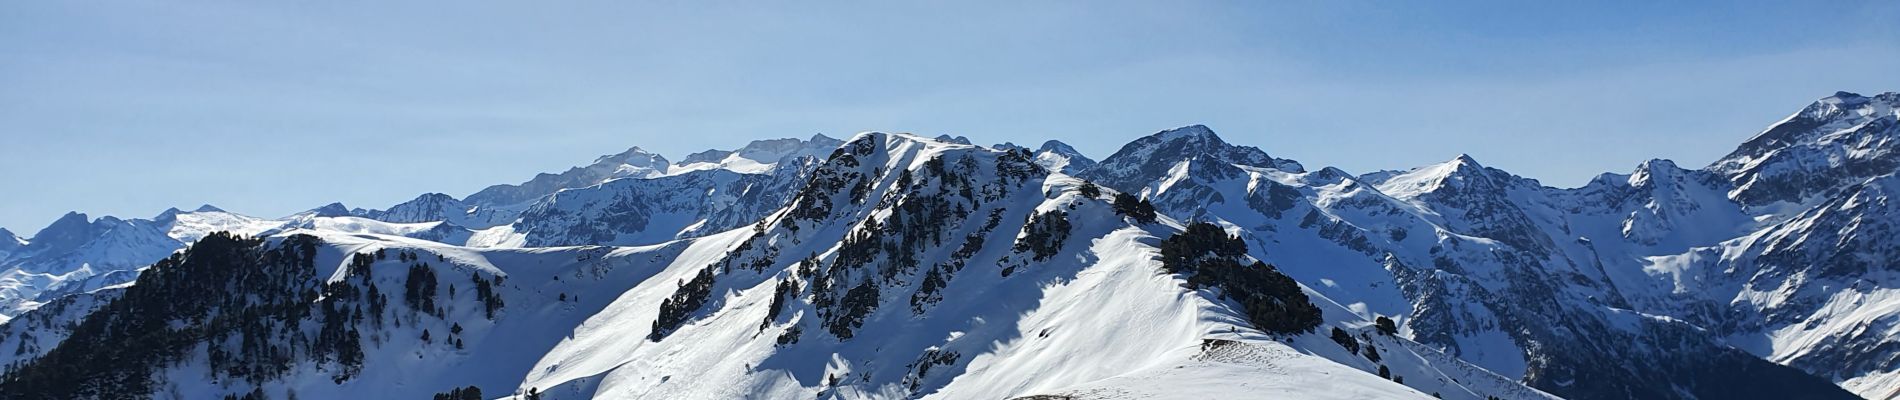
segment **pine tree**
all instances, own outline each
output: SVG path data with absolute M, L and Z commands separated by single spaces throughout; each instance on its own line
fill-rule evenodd
M 1395 322 L 1391 319 L 1385 316 L 1379 316 L 1375 319 L 1375 323 L 1378 333 L 1389 336 L 1397 333 L 1397 328 Z
M 1112 206 L 1118 214 L 1130 217 L 1141 223 L 1152 223 L 1156 221 L 1157 215 L 1153 204 L 1144 199 L 1139 199 L 1135 196 L 1127 193 L 1118 193 L 1114 198 Z
M 1331 339 L 1333 340 L 1351 353 L 1355 354 L 1359 354 L 1360 345 L 1356 339 L 1345 331 L 1335 326 L 1331 331 Z

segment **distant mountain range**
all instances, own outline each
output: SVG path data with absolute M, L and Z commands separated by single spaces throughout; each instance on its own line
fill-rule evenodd
M 1655 159 L 1575 188 L 1553 188 L 1465 157 L 1407 170 L 1355 173 L 1273 157 L 1262 148 L 1231 144 L 1203 125 L 1179 127 L 1137 139 L 1097 162 L 1063 143 L 975 145 L 965 138 L 870 132 L 851 137 L 760 140 L 735 150 L 708 150 L 673 161 L 636 147 L 583 166 L 460 197 L 433 192 L 381 210 L 331 204 L 273 220 L 203 206 L 135 220 L 71 213 L 26 238 L 0 228 L 0 392 L 8 398 L 411 398 L 481 392 L 476 398 L 1432 398 L 1900 398 L 1900 204 L 1888 203 L 1900 165 L 1900 93 L 1865 96 L 1842 92 L 1816 101 L 1698 170 Z

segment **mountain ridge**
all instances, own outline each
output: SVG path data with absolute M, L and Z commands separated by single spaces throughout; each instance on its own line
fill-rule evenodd
M 506 210 L 435 192 L 384 210 L 349 209 L 337 203 L 274 221 L 205 208 L 142 220 L 69 214 L 34 236 L 10 253 L 0 246 L 0 296 L 34 303 L 3 327 L 40 332 L 32 342 L 0 336 L 0 345 L 48 351 L 62 321 L 75 321 L 119 293 L 144 266 L 70 268 L 71 280 L 19 273 L 25 248 L 96 250 L 35 268 L 137 249 L 146 263 L 223 229 L 280 240 L 303 233 L 355 250 L 404 249 L 446 259 L 513 259 L 472 265 L 476 271 L 520 272 L 525 262 L 572 265 L 545 283 L 507 290 L 541 315 L 594 336 L 545 345 L 546 354 L 507 359 L 512 372 L 486 372 L 484 382 L 508 382 L 574 397 L 630 393 L 721 397 L 742 392 L 851 397 L 1078 395 L 1143 392 L 1153 379 L 1226 379 L 1273 366 L 1353 374 L 1353 391 L 1400 396 L 1545 396 L 1511 381 L 1573 398 L 1720 398 L 1773 395 L 1884 397 L 1900 388 L 1900 372 L 1881 361 L 1900 352 L 1900 331 L 1873 329 L 1899 319 L 1900 285 L 1881 260 L 1900 259 L 1900 211 L 1891 209 L 1895 93 L 1866 97 L 1843 92 L 1818 101 L 1749 139 L 1728 156 L 1698 170 L 1654 159 L 1575 188 L 1555 188 L 1481 164 L 1467 154 L 1419 168 L 1354 175 L 1330 166 L 1313 170 L 1252 147 L 1228 143 L 1206 126 L 1190 125 L 1138 138 L 1098 163 L 1053 139 L 1034 150 L 1013 145 L 978 146 L 958 137 L 866 132 L 817 150 L 824 137 L 756 141 L 739 150 L 698 152 L 672 164 L 635 148 L 568 171 L 611 171 L 546 186 L 559 188 Z M 961 318 L 1025 322 L 1046 314 L 989 314 L 1009 305 L 950 301 L 987 295 L 1115 304 L 1144 310 L 1192 310 L 1211 319 L 1171 327 L 1170 343 L 1206 339 L 1199 351 L 1159 352 L 1117 361 L 1171 364 L 1184 372 L 1075 370 L 1040 384 L 986 370 L 1049 371 L 1029 348 L 978 346 L 987 334 L 1003 343 L 1037 343 L 1042 325 L 1003 328 L 966 325 Z M 1227 335 L 1221 329 L 1254 329 L 1224 291 L 1129 272 L 1158 266 L 1138 258 L 1196 222 L 1211 222 L 1245 246 L 1245 260 L 1275 265 L 1324 310 L 1323 330 L 1303 334 Z M 539 297 L 587 276 L 610 284 L 588 293 L 587 315 L 541 314 L 573 306 Z M 678 338 L 706 336 L 741 344 L 760 360 L 736 366 Z M 1368 343 L 1430 361 L 1415 364 L 1370 358 L 1353 347 Z M 777 354 L 846 354 L 815 370 Z M 1127 214 L 1122 193 L 1161 212 L 1154 223 Z M 1133 300 L 1116 302 L 1071 289 L 1079 282 L 1107 287 Z M 866 340 L 905 354 L 901 360 L 849 345 Z M 1105 362 L 1085 349 L 1050 345 L 1043 350 Z M 1412 382 L 1394 386 L 1373 372 L 1391 366 Z M 730 384 L 714 388 L 667 381 L 683 375 Z M 820 343 L 777 343 L 795 327 Z M 921 337 L 899 340 L 857 335 L 859 329 Z M 1062 303 L 1056 302 L 1047 321 L 1075 319 Z M 634 354 L 678 356 L 674 361 L 635 361 Z M 1426 367 L 1478 372 L 1423 376 Z M 653 279 L 604 275 L 624 267 Z M 644 170 L 624 168 L 626 159 L 654 161 Z M 760 375 L 754 367 L 786 372 L 792 379 Z M 1390 339 L 1372 320 L 1394 320 Z M 1089 344 L 1125 340 L 1097 334 Z M 296 387 L 330 390 L 313 380 Z

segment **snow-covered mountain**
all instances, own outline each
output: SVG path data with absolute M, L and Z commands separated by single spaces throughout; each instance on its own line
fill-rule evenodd
M 63 296 L 126 283 L 136 278 L 139 270 L 212 233 L 225 232 L 242 235 L 266 235 L 292 229 L 322 229 L 335 232 L 384 234 L 453 242 L 455 233 L 441 233 L 448 224 L 441 222 L 395 224 L 352 216 L 346 207 L 335 203 L 279 219 L 268 219 L 233 213 L 206 205 L 191 211 L 169 209 L 150 219 L 124 219 L 108 216 L 93 219 L 82 213 L 69 213 L 35 234 L 32 238 L 19 240 L 20 246 L 0 256 L 0 319 L 9 318 Z M 465 242 L 468 233 L 460 233 Z
M 1188 228 L 1165 216 L 1123 215 L 1109 200 L 1113 193 L 1042 167 L 1022 154 L 899 134 L 868 133 L 854 138 L 816 167 L 789 202 L 754 224 L 714 234 L 649 246 L 478 249 L 385 235 L 297 229 L 257 240 L 216 233 L 152 267 L 137 283 L 64 298 L 0 328 L 0 347 L 23 349 L 0 357 L 10 368 L 0 391 L 54 397 L 137 396 L 200 398 L 250 394 L 307 398 L 418 397 L 474 385 L 490 396 L 533 393 L 538 398 L 922 397 L 937 398 L 1010 398 L 1036 395 L 1090 398 L 1287 395 L 1305 398 L 1551 398 L 1547 395 L 1398 336 L 1260 263 L 1243 244 L 1212 225 Z M 177 340 L 144 332 L 180 325 L 199 339 Z
M 836 148 L 840 141 L 819 134 L 808 140 L 784 139 L 755 141 L 735 151 L 705 151 L 677 165 L 667 164 L 664 158 L 638 149 L 601 157 L 592 164 L 558 174 L 542 174 L 520 185 L 496 185 L 463 199 L 433 192 L 382 210 L 354 209 L 336 202 L 277 219 L 246 216 L 206 205 L 188 212 L 172 208 L 151 219 L 122 219 L 107 216 L 95 221 L 78 212 L 63 217 L 30 240 L 7 233 L 0 239 L 0 321 L 57 296 L 131 281 L 137 270 L 212 232 L 226 231 L 243 235 L 268 234 L 293 229 L 309 229 L 402 236 L 459 245 L 493 246 L 609 244 L 646 244 L 713 233 L 749 223 L 782 205 L 784 197 L 802 182 L 798 176 L 816 160 Z M 612 228 L 621 240 L 590 241 L 589 231 Z M 634 225 L 635 219 L 659 218 L 650 230 L 644 221 Z M 555 202 L 555 193 L 570 190 Z
M 1027 151 L 1031 152 L 1036 163 L 1047 169 L 1071 175 L 1094 166 L 1096 162 L 1078 151 L 1068 144 L 1055 140 L 1045 141 L 1039 148 L 1032 149 L 1011 143 L 1004 143 L 991 146 L 993 149 Z M 965 138 L 964 144 L 968 144 Z
M 1560 236 L 1546 232 L 1519 202 L 1532 202 L 1544 188 L 1531 181 L 1483 166 L 1464 155 L 1434 166 L 1356 177 L 1331 167 L 1310 172 L 1239 163 L 1199 149 L 1230 148 L 1209 133 L 1187 138 L 1172 130 L 1134 142 L 1101 166 L 1171 165 L 1167 168 L 1144 168 L 1145 174 L 1126 174 L 1129 169 L 1083 171 L 1085 176 L 1146 183 L 1116 189 L 1144 194 L 1163 214 L 1218 223 L 1238 231 L 1266 254 L 1263 258 L 1367 319 L 1385 315 L 1398 321 L 1408 335 L 1501 374 L 1559 395 L 1581 398 L 1674 397 L 1726 398 L 1741 395 L 1824 393 L 1833 387 L 1826 382 L 1755 358 L 1698 332 L 1698 327 L 1629 310 L 1595 265 L 1569 262 L 1552 248 Z M 1189 150 L 1180 152 L 1147 151 L 1166 148 Z
M 1167 215 L 1216 222 L 1244 231 L 1291 275 L 1369 314 L 1401 316 L 1415 339 L 1442 347 L 1482 366 L 1561 395 L 1580 397 L 1657 396 L 1745 386 L 1740 381 L 1802 380 L 1736 355 L 1737 349 L 1838 382 L 1864 396 L 1886 398 L 1896 394 L 1893 342 L 1891 302 L 1883 301 L 1891 246 L 1884 190 L 1897 165 L 1891 157 L 1895 94 L 1866 97 L 1844 93 L 1822 100 L 1774 126 L 1704 170 L 1685 170 L 1666 160 L 1647 161 L 1629 175 L 1606 174 L 1583 188 L 1558 189 L 1480 165 L 1469 156 L 1407 171 L 1383 171 L 1355 177 L 1330 168 L 1308 173 L 1205 154 L 1203 148 L 1235 148 L 1179 135 L 1184 128 L 1141 139 L 1080 175 L 1144 195 Z M 1711 367 L 1765 374 L 1751 378 L 1694 376 Z M 1650 368 L 1601 367 L 1638 363 Z
M 27 241 L 16 234 L 3 228 L 0 228 L 0 259 L 6 258 L 13 252 L 27 245 Z
M 1831 398 L 1900 396 L 1900 295 L 1891 260 L 1900 259 L 1900 212 L 1887 202 L 1900 164 L 1892 153 L 1900 95 L 1838 93 L 1783 119 L 1701 170 L 1655 159 L 1575 188 L 1555 188 L 1482 164 L 1468 155 L 1408 170 L 1356 174 L 1269 156 L 1259 148 L 1228 143 L 1206 126 L 1181 127 L 1138 139 L 1097 163 L 1065 144 L 975 146 L 965 137 L 864 133 L 845 141 L 823 137 L 755 141 L 739 149 L 698 152 L 673 163 L 637 148 L 565 172 L 489 188 L 463 199 L 431 193 L 381 211 L 330 205 L 278 219 L 247 217 L 208 206 L 139 220 L 69 215 L 31 238 L 0 231 L 0 299 L 12 320 L 0 326 L 0 363 L 10 366 L 0 389 L 111 397 L 92 388 L 183 399 L 259 393 L 269 397 L 420 397 L 475 385 L 489 398 L 534 392 L 539 398 L 1176 398 L 1191 397 L 1396 398 Z M 159 338 L 126 336 L 159 326 L 200 335 L 146 346 L 100 346 Z M 177 301 L 175 295 L 223 290 L 202 300 Z
M 648 152 L 638 147 L 633 147 L 621 153 L 601 156 L 590 165 L 572 168 L 559 174 L 542 173 L 521 184 L 507 184 L 491 186 L 467 197 L 467 203 L 496 207 L 505 207 L 523 205 L 563 189 L 591 186 L 607 180 L 626 177 L 645 178 L 665 175 L 671 164 L 662 156 Z
M 791 193 L 804 184 L 807 174 L 817 163 L 843 142 L 819 134 L 808 140 L 784 139 L 755 141 L 735 151 L 711 150 L 694 154 L 672 168 L 667 175 L 646 178 L 609 180 L 593 186 L 565 190 L 549 196 L 529 207 L 512 226 L 497 230 L 489 242 L 524 246 L 595 245 L 642 245 L 713 234 L 751 223 L 784 206 Z
M 1273 158 L 1256 147 L 1229 145 L 1205 125 L 1193 125 L 1168 130 L 1133 141 L 1112 155 L 1081 174 L 1091 180 L 1113 188 L 1137 188 L 1145 185 L 1185 162 L 1196 159 L 1218 161 L 1218 164 L 1233 164 L 1271 168 L 1293 172 L 1304 172 L 1304 167 L 1296 161 Z
M 1896 115 L 1900 115 L 1900 93 L 1890 92 L 1871 97 L 1839 91 L 1836 95 L 1819 100 L 1745 142 L 1733 152 L 1710 165 L 1707 170 L 1727 178 L 1733 187 L 1731 197 L 1748 206 L 1766 206 L 1775 202 L 1806 203 L 1814 197 L 1832 195 L 1829 191 L 1895 172 L 1900 166 L 1900 160 L 1894 153 L 1900 145 L 1895 139 L 1900 136 L 1900 123 L 1896 123 Z

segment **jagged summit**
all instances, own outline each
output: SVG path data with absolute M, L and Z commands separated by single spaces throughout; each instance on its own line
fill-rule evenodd
M 4 228 L 0 228 L 0 259 L 5 259 L 10 252 L 28 244 L 28 242 L 13 232 Z
M 681 164 L 708 163 L 717 162 L 731 155 L 733 151 L 727 150 L 709 149 L 700 152 L 689 154 L 678 163 Z
M 967 138 L 951 138 L 945 139 L 946 135 L 935 137 L 929 137 L 907 132 L 864 131 L 852 136 L 850 139 L 846 139 L 838 151 L 842 151 L 853 146 L 861 146 L 865 143 L 877 143 L 888 148 L 894 148 L 910 144 L 922 145 L 928 148 L 978 147 L 968 142 Z
M 1640 163 L 1633 173 L 1629 175 L 1629 183 L 1633 186 L 1642 187 L 1651 185 L 1653 181 L 1660 179 L 1665 180 L 1675 180 L 1677 176 L 1689 172 L 1668 159 L 1652 159 Z
M 46 246 L 60 246 L 77 242 L 86 238 L 88 232 L 92 226 L 91 221 L 87 214 L 75 211 L 70 211 L 39 231 L 30 238 L 33 242 Z
M 1075 149 L 1071 146 L 1063 142 L 1056 140 L 1047 140 L 1036 150 L 1039 152 L 1053 152 L 1070 155 L 1082 155 L 1079 151 Z
M 1222 140 L 1204 125 L 1192 125 L 1159 132 L 1131 142 L 1112 155 L 1079 174 L 1084 177 L 1109 187 L 1126 192 L 1138 192 L 1142 186 L 1168 175 L 1179 160 L 1199 156 L 1205 160 L 1280 170 L 1297 173 L 1305 172 L 1305 168 L 1296 161 L 1274 158 L 1256 147 L 1232 145 Z
M 1097 162 L 1089 158 L 1067 144 L 1056 140 L 1050 140 L 1045 142 L 1035 151 L 1037 163 L 1051 170 L 1073 175 L 1095 166 Z
M 1747 205 L 1760 206 L 1777 202 L 1804 203 L 1816 195 L 1895 171 L 1900 163 L 1900 112 L 1900 93 L 1890 92 L 1868 97 L 1841 91 L 1835 95 L 1818 100 L 1746 141 L 1729 154 L 1712 163 L 1705 169 L 1727 178 L 1736 187 L 1729 196 Z
M 615 166 L 624 165 L 636 168 L 645 168 L 652 169 L 664 173 L 664 166 L 670 164 L 663 156 L 645 150 L 638 146 L 634 146 L 620 153 L 600 156 L 594 160 L 594 165 L 608 165 Z
M 1211 128 L 1201 124 L 1194 124 L 1161 131 L 1154 135 L 1159 137 L 1163 140 L 1180 140 L 1184 139 L 1189 140 L 1223 142 Z
M 1447 162 L 1473 167 L 1482 168 L 1482 167 L 1470 154 L 1461 153 Z
M 353 215 L 351 209 L 339 202 L 334 202 L 296 214 L 296 216 L 303 217 L 345 217 Z
M 935 137 L 936 140 L 945 142 L 968 145 L 973 144 L 971 140 L 966 137 L 960 136 L 955 136 L 947 134 L 943 134 Z
M 466 197 L 464 201 L 471 204 L 492 207 L 524 207 L 527 203 L 562 189 L 590 186 L 607 180 L 628 177 L 647 178 L 666 174 L 670 165 L 664 157 L 646 151 L 636 146 L 624 152 L 600 157 L 588 166 L 571 168 L 559 174 L 542 173 L 521 184 L 494 185 Z
M 781 163 L 794 162 L 803 157 L 821 158 L 840 145 L 842 141 L 819 134 L 805 140 L 791 138 L 773 139 L 752 141 L 740 148 L 733 150 L 707 150 L 687 156 L 668 170 L 668 175 L 675 175 L 711 169 L 722 169 L 736 172 L 757 174 L 768 173 Z
M 1399 198 L 1412 198 L 1448 187 L 1460 188 L 1474 184 L 1489 184 L 1473 182 L 1488 179 L 1488 169 L 1468 154 L 1460 154 L 1451 159 L 1440 163 L 1423 166 L 1400 172 L 1391 171 L 1366 175 L 1361 177 L 1386 194 Z

